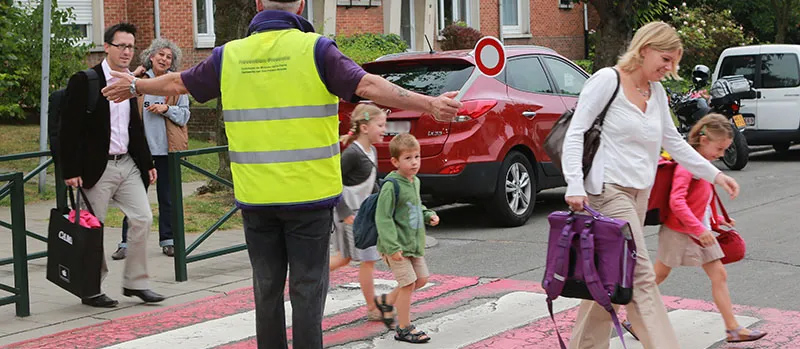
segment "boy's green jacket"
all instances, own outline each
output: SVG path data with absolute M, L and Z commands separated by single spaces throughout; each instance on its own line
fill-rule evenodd
M 425 247 L 425 224 L 429 223 L 435 212 L 426 208 L 422 203 L 420 197 L 420 180 L 415 176 L 413 182 L 395 172 L 391 172 L 385 177 L 397 180 L 400 189 L 397 204 L 395 200 L 393 183 L 387 181 L 381 188 L 377 204 L 375 221 L 378 233 L 377 248 L 380 253 L 389 256 L 401 250 L 404 257 L 423 257 Z

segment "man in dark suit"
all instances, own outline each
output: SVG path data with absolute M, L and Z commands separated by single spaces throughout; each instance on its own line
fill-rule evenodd
M 146 140 L 142 121 L 139 115 L 136 98 L 120 103 L 109 102 L 106 98 L 97 98 L 97 104 L 92 114 L 87 114 L 88 77 L 84 72 L 78 72 L 70 78 L 66 92 L 67 101 L 60 125 L 60 154 L 66 185 L 83 187 L 88 200 L 100 221 L 104 221 L 109 203 L 112 199 L 129 219 L 130 229 L 128 237 L 128 257 L 125 262 L 123 281 L 123 296 L 136 296 L 147 302 L 161 302 L 164 297 L 150 290 L 147 269 L 145 243 L 152 221 L 152 216 L 144 183 L 156 181 L 156 172 Z M 134 48 L 136 28 L 131 24 L 119 23 L 107 29 L 104 36 L 105 60 L 92 68 L 97 72 L 101 88 L 118 80 L 110 75 L 111 71 L 129 73 L 128 68 L 134 55 Z M 83 304 L 98 307 L 114 307 L 119 303 L 102 293 L 82 300 Z M 108 273 L 105 257 L 102 264 L 103 277 Z

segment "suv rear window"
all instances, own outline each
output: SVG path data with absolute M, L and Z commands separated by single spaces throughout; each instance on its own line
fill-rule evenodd
M 448 63 L 430 62 L 378 62 L 365 65 L 365 71 L 378 75 L 399 86 L 411 91 L 430 96 L 437 96 L 449 91 L 459 90 L 467 80 L 474 69 L 473 65 L 467 62 L 452 62 Z

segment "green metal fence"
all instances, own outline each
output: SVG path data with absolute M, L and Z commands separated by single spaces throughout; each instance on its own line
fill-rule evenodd
M 24 181 L 22 172 L 14 172 L 16 173 L 0 174 L 0 182 L 9 182 L 1 188 L 5 196 L 10 194 L 11 208 L 12 252 L 11 263 L 13 263 L 14 277 L 14 286 L 8 285 L 0 284 L 0 290 L 7 291 L 13 295 L 0 298 L 0 305 L 15 303 L 16 307 L 16 315 L 21 317 L 30 316 L 30 303 L 28 281 L 27 257 L 26 240 L 24 192 Z
M 188 280 L 187 269 L 187 263 L 198 261 L 244 250 L 247 248 L 244 243 L 224 248 L 203 252 L 191 253 L 239 210 L 235 207 L 232 208 L 187 247 L 186 247 L 183 205 L 182 186 L 181 166 L 185 166 L 226 186 L 233 188 L 233 183 L 193 164 L 182 158 L 185 157 L 222 152 L 229 150 L 226 145 L 206 148 L 175 152 L 170 152 L 168 156 L 170 189 L 173 210 L 172 215 L 172 223 L 175 253 L 174 257 L 175 275 L 176 281 L 184 281 Z
M 66 208 L 66 187 L 60 176 L 60 169 L 56 166 L 55 168 L 57 209 L 64 211 Z M 47 157 L 51 155 L 49 151 L 41 151 L 37 152 L 32 152 L 15 154 L 0 156 L 0 165 L 4 162 L 32 158 Z M 22 185 L 38 175 L 42 171 L 54 163 L 52 158 L 48 158 L 45 162 L 41 164 L 23 176 L 20 183 Z M 0 201 L 12 192 L 13 182 L 9 182 L 0 188 Z M 47 243 L 47 237 L 30 231 L 24 230 L 25 235 L 32 238 Z M 46 250 L 25 255 L 27 260 L 31 260 L 46 257 L 47 253 Z M 0 226 L 13 230 L 16 228 L 12 222 L 7 222 L 0 220 Z M 7 265 L 13 263 L 13 258 L 8 258 L 0 259 L 0 266 Z M 13 201 L 12 197 L 12 216 L 15 214 Z M 24 198 L 19 201 L 25 202 Z M 24 188 L 22 194 L 24 197 Z M 24 203 L 22 207 L 24 211 Z

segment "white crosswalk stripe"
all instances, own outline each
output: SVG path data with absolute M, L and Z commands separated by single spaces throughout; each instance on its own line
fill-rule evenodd
M 679 339 L 679 343 L 682 348 L 706 348 L 720 341 L 725 339 L 725 326 L 720 314 L 716 313 L 693 310 L 684 310 L 680 309 L 669 312 L 668 316 Z M 638 349 L 643 348 L 640 342 L 636 341 L 631 335 L 626 333 L 624 337 L 628 349 Z M 758 319 L 745 316 L 735 316 L 740 325 L 746 327 L 756 323 Z M 611 342 L 610 349 L 622 349 L 623 347 L 618 336 L 615 335 Z
M 475 305 L 471 304 L 461 311 L 419 323 L 416 326 L 435 338 L 435 348 L 440 349 L 459 348 L 499 334 L 507 330 L 522 326 L 539 319 L 549 316 L 545 303 L 546 296 L 542 294 L 529 292 L 515 292 L 503 296 L 496 300 Z M 393 339 L 395 333 L 391 332 L 384 336 L 373 340 L 372 345 L 366 347 L 378 349 L 408 348 L 407 344 Z M 559 312 L 573 307 L 579 304 L 579 300 L 560 298 L 554 302 L 554 312 Z M 354 346 L 346 346 L 342 348 L 357 348 Z
M 241 313 L 145 337 L 111 346 L 106 348 L 121 349 L 152 348 L 189 349 L 208 348 L 251 337 L 256 335 L 255 328 L 255 311 Z M 363 297 L 357 283 L 353 284 L 346 284 L 331 290 L 328 294 L 325 310 L 325 317 L 350 309 L 365 305 Z M 396 281 L 379 279 L 375 281 L 376 289 L 390 289 L 396 285 Z M 284 303 L 285 309 L 285 319 L 287 327 L 292 325 L 292 305 L 288 301 Z

